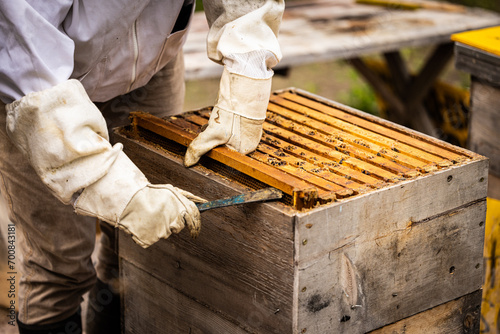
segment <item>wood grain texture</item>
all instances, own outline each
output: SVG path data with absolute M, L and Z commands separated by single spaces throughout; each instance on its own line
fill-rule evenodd
M 379 329 L 370 332 L 370 334 L 419 334 L 423 333 L 434 334 L 452 334 L 461 333 L 468 334 L 479 333 L 480 315 L 480 309 L 482 290 L 477 291 L 433 308 Z
M 468 9 L 464 14 L 442 10 L 419 9 L 415 11 L 399 10 L 395 8 L 356 4 L 354 0 L 306 0 L 287 3 L 285 12 L 278 39 L 284 56 L 277 69 L 319 62 L 358 57 L 365 55 L 387 52 L 409 47 L 426 46 L 450 41 L 450 35 L 457 32 L 481 28 L 500 24 L 500 16 L 495 13 L 477 9 Z M 206 37 L 209 29 L 203 13 L 195 13 L 189 35 L 183 49 L 186 61 L 186 76 L 188 80 L 219 77 L 222 72 L 222 67 L 208 59 L 206 51 Z
M 210 328 L 186 323 L 187 319 L 178 319 L 171 333 L 184 333 L 188 330 L 211 333 L 227 332 L 270 333 L 358 333 L 370 331 L 412 316 L 480 289 L 482 278 L 482 253 L 488 162 L 486 158 L 333 102 L 318 99 L 314 108 L 336 107 L 345 121 L 361 128 L 390 134 L 390 140 L 386 141 L 377 138 L 376 144 L 411 148 L 405 164 L 418 157 L 437 165 L 439 169 L 427 169 L 411 178 L 401 178 L 390 184 L 374 184 L 372 179 L 357 177 L 373 187 L 359 190 L 355 196 L 301 211 L 280 203 L 257 203 L 209 211 L 202 214 L 202 229 L 199 239 L 191 240 L 186 230 L 146 249 L 138 247 L 127 234 L 120 232 L 119 249 L 125 286 L 130 285 L 124 295 L 125 321 L 135 331 L 140 319 L 150 319 L 164 308 L 169 317 L 185 317 L 186 312 L 193 312 L 197 319 L 207 315 Z M 235 179 L 226 178 L 202 166 L 185 169 L 180 157 L 142 139 L 132 139 L 117 130 L 115 137 L 124 144 L 125 151 L 153 183 L 169 183 L 212 201 L 249 190 Z M 257 154 L 277 154 L 264 143 Z M 141 289 L 133 290 L 139 283 L 148 285 L 146 297 L 141 297 Z M 179 300 L 179 310 L 164 298 Z M 151 302 L 154 292 L 162 289 L 157 300 Z M 331 176 L 335 185 L 347 185 Z M 305 99 L 311 96 L 298 90 L 299 95 Z M 164 324 L 154 318 L 153 323 Z
M 193 241 L 185 230 L 146 249 L 139 248 L 128 235 L 120 232 L 119 245 L 121 257 L 161 281 L 202 305 L 209 305 L 213 311 L 250 332 L 277 333 L 291 328 L 293 287 L 293 218 L 286 207 L 279 203 L 255 203 L 247 205 L 223 208 L 203 213 L 201 235 Z M 183 166 L 181 159 L 168 154 L 163 151 L 117 135 L 118 140 L 124 143 L 125 151 L 153 183 L 171 183 L 209 200 L 235 195 L 248 189 L 226 180 L 212 172 L 198 167 L 188 169 Z M 143 317 L 150 318 L 146 312 Z
M 368 195 L 363 195 L 305 213 L 298 214 L 296 226 L 296 296 L 297 318 L 294 325 L 297 332 L 306 329 L 308 333 L 355 333 L 366 332 L 480 289 L 482 280 L 482 253 L 486 189 L 487 161 L 483 160 L 390 187 Z
M 487 81 L 493 86 L 498 86 L 500 83 L 500 56 L 494 55 L 479 49 L 457 42 L 455 45 L 455 67 L 458 69 L 469 73 L 475 77 Z
M 244 334 L 249 333 L 222 317 L 214 311 L 181 293 L 164 282 L 157 279 L 127 261 L 122 259 L 120 263 L 122 281 L 125 282 L 123 289 L 123 295 L 124 329 L 127 334 L 162 333 L 181 334 L 179 333 L 204 334 L 209 333 L 232 334 Z
M 490 159 L 490 173 L 500 178 L 500 111 L 498 108 L 498 102 L 500 98 L 500 87 L 491 85 L 481 80 L 473 79 L 471 86 L 471 100 L 472 111 L 469 128 L 469 148 L 474 151 L 487 157 Z
M 410 222 L 418 222 L 454 209 L 475 201 L 486 198 L 486 187 L 488 160 L 484 159 L 475 162 L 441 171 L 413 180 L 406 181 L 374 192 L 343 200 L 302 213 L 297 213 L 298 224 L 296 226 L 296 241 L 314 238 L 314 243 L 300 248 L 297 252 L 297 256 L 300 261 L 308 262 L 320 254 L 326 254 L 333 245 L 340 245 L 346 236 L 353 236 L 357 233 L 362 233 L 362 238 L 373 239 L 385 231 L 389 231 L 393 229 L 405 229 Z M 367 229 L 360 229 L 360 224 L 368 224 Z

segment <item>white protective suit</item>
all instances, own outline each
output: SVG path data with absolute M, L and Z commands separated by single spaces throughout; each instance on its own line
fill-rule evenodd
M 181 230 L 186 224 L 194 237 L 198 234 L 200 226 L 199 212 L 193 202 L 201 199 L 170 185 L 152 185 L 122 151 L 121 144 L 109 144 L 106 122 L 92 102 L 104 102 L 143 86 L 161 69 L 175 58 L 181 49 L 194 0 L 106 0 L 56 0 L 49 3 L 31 0 L 0 0 L 0 99 L 6 104 L 6 133 L 53 195 L 65 204 L 73 204 L 76 213 L 99 218 L 132 234 L 135 241 L 144 247 Z M 189 146 L 185 161 L 187 167 L 196 163 L 200 156 L 215 146 L 223 144 L 244 153 L 252 151 L 259 142 L 269 94 L 273 67 L 282 58 L 276 36 L 284 7 L 284 0 L 205 0 L 204 5 L 210 29 L 207 41 L 209 58 L 225 66 L 217 99 L 208 128 Z M 78 302 L 70 302 L 60 309 L 28 315 L 30 301 L 25 300 L 18 317 L 28 324 L 56 322 L 73 313 Z

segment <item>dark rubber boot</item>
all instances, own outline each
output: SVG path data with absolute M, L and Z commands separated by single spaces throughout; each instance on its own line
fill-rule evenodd
M 113 290 L 110 286 L 97 279 L 95 286 L 90 291 L 87 311 L 86 324 L 86 334 L 121 334 L 120 305 L 120 295 Z
M 80 310 L 70 317 L 60 322 L 54 324 L 46 325 L 28 325 L 21 323 L 18 319 L 17 322 L 20 334 L 64 334 L 68 333 L 75 334 L 82 334 L 82 329 L 81 312 Z

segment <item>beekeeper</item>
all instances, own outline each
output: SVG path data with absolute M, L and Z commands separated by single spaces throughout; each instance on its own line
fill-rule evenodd
M 10 219 L 15 223 L 17 235 L 18 269 L 22 272 L 18 308 L 18 324 L 20 333 L 76 332 L 81 326 L 80 306 L 84 292 L 94 287 L 91 296 L 105 292 L 109 296 L 89 302 L 88 332 L 119 333 L 119 300 L 115 286 L 117 259 L 113 251 L 114 227 L 127 231 L 140 246 L 146 247 L 187 227 L 193 237 L 200 232 L 200 215 L 194 203 L 198 198 L 171 185 L 152 185 L 123 152 L 121 144 L 109 144 L 108 128 L 125 124 L 128 111 L 140 109 L 161 116 L 181 113 L 184 90 L 182 48 L 195 0 L 106 1 L 96 0 L 60 0 L 48 2 L 29 0 L 0 0 L 0 98 L 3 102 L 0 109 L 0 186 L 10 208 Z M 207 41 L 209 58 L 224 66 L 218 97 L 207 128 L 189 147 L 185 159 L 186 167 L 195 164 L 202 155 L 217 145 L 225 144 L 243 154 L 254 150 L 260 139 L 271 84 L 272 68 L 282 58 L 276 37 L 284 6 L 283 0 L 204 0 L 204 6 L 210 29 Z M 95 220 L 94 216 L 108 224 L 101 224 L 103 235 L 96 270 L 90 258 L 95 242 Z

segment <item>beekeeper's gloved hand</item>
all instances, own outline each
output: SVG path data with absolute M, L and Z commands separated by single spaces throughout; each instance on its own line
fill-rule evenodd
M 184 163 L 188 167 L 196 163 L 202 155 L 218 145 L 225 145 L 241 153 L 246 154 L 254 150 L 260 141 L 271 89 L 272 68 L 280 61 L 282 55 L 277 38 L 278 32 L 284 9 L 284 0 L 255 0 L 242 5 L 239 1 L 231 0 L 204 1 L 204 10 L 210 27 L 207 39 L 207 54 L 210 59 L 224 66 L 224 71 L 221 78 L 218 97 L 209 119 L 208 126 L 189 146 L 185 156 Z
M 91 102 L 80 82 L 76 80 L 70 80 L 51 88 L 30 94 L 6 106 L 7 114 L 7 131 L 11 139 L 27 158 L 41 179 L 58 199 L 66 204 L 72 203 L 77 213 L 99 218 L 132 234 L 133 239 L 143 247 L 147 247 L 162 238 L 166 238 L 172 233 L 178 233 L 186 224 L 192 236 L 197 236 L 200 229 L 200 214 L 194 202 L 204 200 L 170 185 L 151 185 L 143 174 L 122 151 L 122 144 L 117 144 L 112 147 L 108 140 L 108 135 L 105 121 L 97 107 Z
M 239 74 L 230 72 L 226 66 L 221 78 L 217 101 L 211 113 L 207 128 L 195 138 L 188 148 L 184 161 L 185 166 L 189 167 L 197 163 L 201 156 L 217 146 L 225 144 L 230 148 L 244 154 L 250 153 L 256 148 L 260 141 L 262 133 L 262 125 L 266 117 L 266 112 L 271 90 L 271 77 L 261 79 L 253 78 Z
M 124 230 L 130 234 L 135 242 L 145 248 L 162 238 L 167 238 L 173 233 L 178 233 L 187 225 L 192 237 L 196 238 L 199 234 L 201 225 L 200 214 L 194 202 L 204 202 L 204 200 L 188 192 L 169 185 L 156 185 L 150 184 L 142 173 L 124 153 L 120 152 L 114 163 L 106 175 L 93 184 L 87 187 L 76 200 L 74 204 L 75 211 L 80 214 L 96 217 Z

